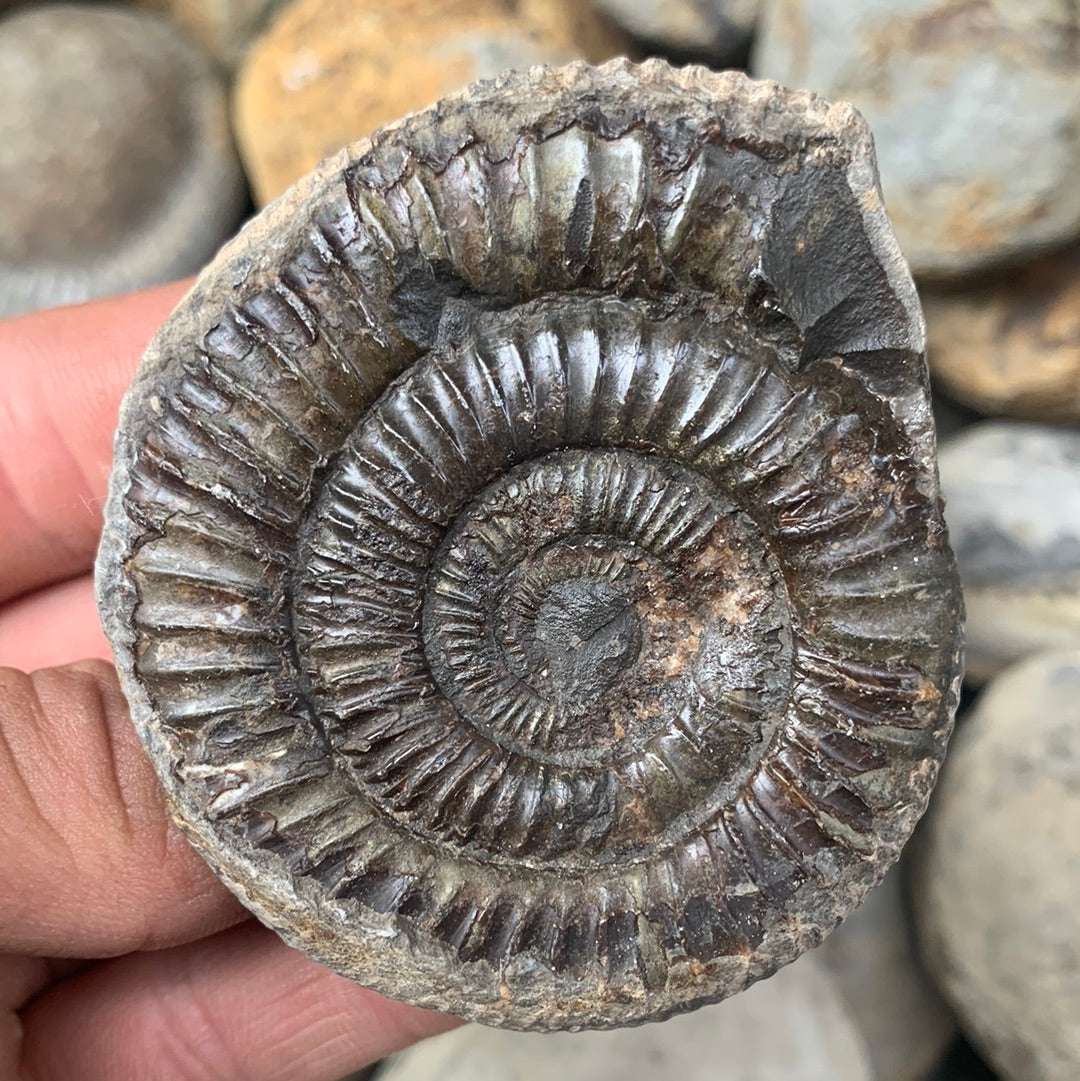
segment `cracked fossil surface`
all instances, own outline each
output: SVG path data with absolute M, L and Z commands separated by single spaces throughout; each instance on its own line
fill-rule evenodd
M 135 723 L 190 841 L 257 916 L 311 956 L 384 993 L 495 1025 L 542 1029 L 616 1026 L 660 1018 L 739 991 L 817 943 L 886 872 L 924 810 L 952 724 L 960 673 L 960 595 L 941 515 L 919 305 L 881 204 L 869 132 L 854 109 L 729 73 L 619 61 L 510 75 L 478 85 L 343 151 L 252 221 L 203 274 L 152 343 L 123 405 L 98 572 L 99 603 Z

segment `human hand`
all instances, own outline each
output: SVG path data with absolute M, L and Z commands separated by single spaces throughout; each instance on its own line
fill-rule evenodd
M 455 1022 L 447 1018 L 385 999 L 308 960 L 250 918 L 171 823 L 160 787 L 131 726 L 94 606 L 91 570 L 100 527 L 119 400 L 150 337 L 184 291 L 182 282 L 135 295 L 0 323 L 0 667 L 0 706 L 0 1077 L 34 1081 L 330 1081 Z

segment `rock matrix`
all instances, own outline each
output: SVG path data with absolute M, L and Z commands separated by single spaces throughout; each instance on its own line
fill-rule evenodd
M 668 1021 L 628 1030 L 534 1035 L 470 1025 L 414 1047 L 400 1055 L 378 1074 L 378 1081 L 545 1081 L 717 1081 L 718 1076 L 770 1081 L 875 1081 L 866 1050 L 839 994 L 818 958 L 807 955 L 734 999 Z

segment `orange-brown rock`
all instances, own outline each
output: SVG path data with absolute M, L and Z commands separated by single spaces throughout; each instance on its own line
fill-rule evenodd
M 268 202 L 327 156 L 399 115 L 420 109 L 476 79 L 495 75 L 504 70 L 581 58 L 597 62 L 625 52 L 625 38 L 577 0 L 333 0 L 299 0 L 286 10 L 252 49 L 237 79 L 234 124 L 257 201 Z
M 1080 245 L 969 289 L 938 292 L 924 290 L 922 296 L 928 328 L 929 354 L 932 370 L 939 383 L 953 398 L 987 414 L 1060 422 L 1080 421 Z

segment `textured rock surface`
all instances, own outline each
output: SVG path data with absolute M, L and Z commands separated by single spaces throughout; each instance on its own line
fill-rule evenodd
M 275 10 L 283 5 L 284 0 L 137 0 L 140 6 L 166 14 L 225 69 L 230 71 L 239 65 L 252 41 L 264 27 Z
M 234 115 L 239 142 L 258 201 L 264 204 L 344 145 L 370 134 L 379 126 L 427 105 L 477 79 L 542 63 L 562 63 L 579 57 L 596 62 L 624 52 L 625 39 L 578 0 L 524 0 L 514 5 L 488 0 L 297 0 L 253 47 L 236 83 Z
M 616 20 L 629 33 L 642 40 L 660 45 L 675 51 L 710 57 L 722 62 L 744 59 L 750 44 L 761 0 L 594 0 L 596 6 Z
M 1073 1081 L 1080 1076 L 1080 757 L 1080 651 L 1032 657 L 1004 673 L 985 690 L 972 715 L 961 725 L 917 847 L 916 902 L 924 956 L 970 1034 L 1007 1081 Z
M 953 397 L 985 413 L 1059 422 L 1080 422 L 1080 245 L 1004 274 L 977 287 L 947 291 L 924 289 L 921 294 L 928 325 L 929 358 L 934 376 Z
M 960 568 L 967 610 L 967 677 L 981 681 L 1011 662 L 1039 650 L 1080 646 L 1080 433 L 1031 424 L 983 421 L 943 444 L 939 464 L 950 535 Z
M 825 942 L 817 953 L 843 996 L 869 1051 L 875 1081 L 926 1081 L 934 1065 L 940 1061 L 958 1031 L 952 1013 L 928 979 L 917 956 L 915 938 L 907 912 L 902 865 L 893 868 L 862 904 Z
M 1064 241 L 1080 232 L 1080 70 L 1080 12 L 1070 0 L 793 0 L 765 0 L 751 70 L 793 86 L 805 86 L 832 97 L 850 100 L 864 113 L 874 133 L 886 202 L 899 239 L 914 273 L 954 277 Z
M 886 871 L 924 808 L 951 726 L 959 682 L 959 588 L 940 513 L 921 322 L 914 289 L 882 211 L 865 127 L 853 109 L 728 73 L 616 62 L 519 74 L 479 86 L 349 149 L 268 209 L 221 253 L 153 342 L 124 406 L 99 569 L 99 598 L 134 718 L 191 838 L 259 916 L 327 963 L 385 992 L 509 1027 L 605 1027 L 664 1016 L 739 991 L 819 941 Z
M 247 197 L 230 135 L 224 89 L 207 59 L 165 20 L 150 14 L 100 7 L 55 6 L 16 11 L 0 24 L 0 250 L 0 315 L 88 299 L 165 281 L 197 270 L 237 225 Z
M 734 999 L 665 1022 L 626 1031 L 536 1035 L 469 1026 L 428 1041 L 397 1056 L 378 1075 L 378 1081 L 621 1081 L 734 1081 L 793 1081 L 878 1081 L 870 1067 L 862 1041 L 834 985 L 815 955 L 808 955 Z

